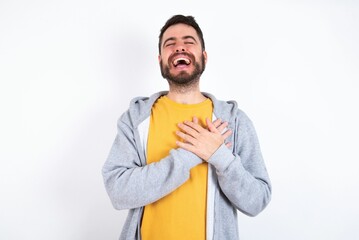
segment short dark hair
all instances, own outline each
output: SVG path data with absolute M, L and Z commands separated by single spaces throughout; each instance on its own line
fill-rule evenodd
M 202 31 L 198 24 L 193 16 L 175 15 L 168 19 L 167 21 L 163 27 L 161 29 L 159 37 L 159 43 L 158 45 L 159 49 L 159 53 L 161 53 L 161 49 L 162 39 L 164 32 L 171 26 L 177 24 L 185 24 L 190 26 L 194 28 L 196 31 L 201 42 L 203 52 L 205 49 L 205 44 Z

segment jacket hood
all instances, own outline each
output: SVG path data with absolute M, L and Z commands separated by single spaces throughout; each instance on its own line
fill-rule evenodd
M 130 101 L 130 105 L 128 111 L 122 116 L 121 120 L 135 128 L 151 114 L 151 110 L 152 106 L 159 97 L 167 94 L 169 91 L 161 91 L 156 93 L 155 93 L 148 97 L 139 96 L 134 98 Z M 233 117 L 235 117 L 238 110 L 236 101 L 232 100 L 228 101 L 224 101 L 218 100 L 210 93 L 203 92 L 201 93 L 212 100 L 215 117 L 231 122 Z

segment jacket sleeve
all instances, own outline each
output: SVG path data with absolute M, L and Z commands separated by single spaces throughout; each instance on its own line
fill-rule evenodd
M 221 190 L 236 208 L 247 215 L 251 216 L 255 216 L 261 212 L 267 205 L 270 201 L 271 197 L 271 185 L 265 164 L 263 160 L 257 136 L 252 123 L 248 117 L 242 112 L 236 117 L 235 130 L 232 138 L 233 142 L 233 152 L 223 144 L 211 157 L 208 162 L 215 167 L 218 178 L 218 182 Z
M 183 184 L 189 177 L 191 168 L 201 163 L 202 160 L 190 152 L 180 149 L 174 149 L 170 151 L 169 155 L 158 162 L 146 165 L 140 164 L 141 152 L 143 148 L 135 136 L 135 131 L 132 127 L 120 120 L 118 122 L 118 130 L 117 135 L 114 141 L 109 154 L 102 168 L 102 174 L 106 190 L 115 209 L 129 209 L 141 207 L 156 201 L 174 190 Z

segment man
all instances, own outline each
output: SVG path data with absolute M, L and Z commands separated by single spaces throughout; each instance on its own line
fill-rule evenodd
M 192 16 L 175 15 L 168 20 L 161 30 L 159 38 L 159 60 L 162 76 L 169 82 L 169 91 L 156 93 L 149 97 L 140 97 L 132 99 L 129 109 L 118 120 L 118 133 L 102 170 L 105 186 L 113 205 L 117 209 L 130 209 L 120 239 L 165 240 L 179 239 L 184 240 L 202 240 L 206 239 L 221 240 L 239 239 L 237 221 L 237 209 L 246 215 L 255 216 L 267 206 L 271 197 L 271 185 L 262 156 L 255 130 L 250 119 L 239 109 L 234 101 L 219 101 L 212 94 L 201 92 L 199 86 L 200 77 L 206 66 L 207 57 L 202 31 Z

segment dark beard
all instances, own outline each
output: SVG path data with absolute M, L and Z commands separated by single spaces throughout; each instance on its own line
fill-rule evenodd
M 205 63 L 203 55 L 201 58 L 202 64 L 201 66 L 198 62 L 194 62 L 195 69 L 194 70 L 192 74 L 188 74 L 188 73 L 184 71 L 179 73 L 178 75 L 174 76 L 170 73 L 170 69 L 168 65 L 164 66 L 162 60 L 160 63 L 161 75 L 162 73 L 163 78 L 167 79 L 170 85 L 173 85 L 181 87 L 187 87 L 196 84 L 199 80 L 200 76 L 201 76 L 205 69 Z

